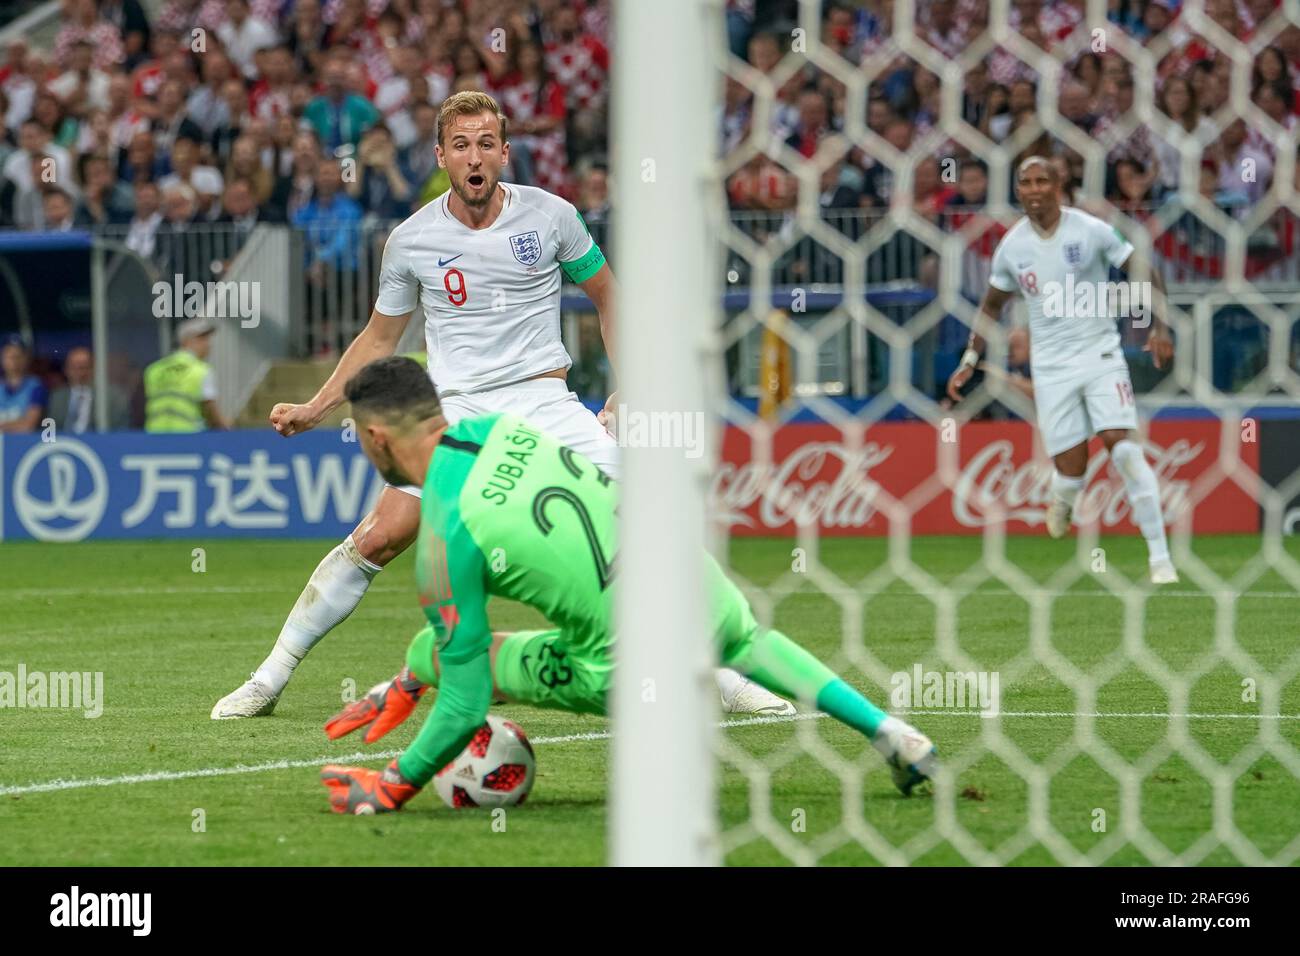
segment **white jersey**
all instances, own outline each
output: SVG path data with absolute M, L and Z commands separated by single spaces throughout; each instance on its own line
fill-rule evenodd
M 988 284 L 1003 292 L 1019 292 L 1027 301 L 1031 347 L 1031 367 L 1034 378 L 1058 378 L 1070 374 L 1085 358 L 1106 355 L 1121 356 L 1116 317 L 1109 315 L 1108 297 L 1100 292 L 1108 281 L 1110 266 L 1120 266 L 1133 251 L 1133 246 L 1107 223 L 1074 207 L 1062 207 L 1060 220 L 1052 236 L 1043 239 L 1027 217 L 1021 218 L 1004 236 L 994 251 Z M 1093 303 L 1082 315 L 1070 304 L 1082 301 L 1075 293 L 1087 284 L 1098 290 Z M 1067 308 L 1047 307 L 1067 302 Z
M 560 336 L 561 269 L 575 282 L 585 281 L 597 272 L 605 260 L 573 204 L 538 188 L 503 183 L 507 195 L 497 220 L 486 229 L 471 229 L 448 212 L 449 192 L 426 205 L 394 229 L 385 246 L 375 310 L 384 315 L 404 315 L 423 305 L 428 371 L 441 396 L 470 393 L 525 380 L 572 364 Z

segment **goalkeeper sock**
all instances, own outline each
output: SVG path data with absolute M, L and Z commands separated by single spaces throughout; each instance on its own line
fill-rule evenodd
M 325 556 L 312 574 L 285 622 L 270 654 L 254 674 L 254 678 L 278 694 L 283 691 L 296 667 L 315 644 L 332 629 L 348 617 L 360 602 L 374 577 L 382 568 L 362 557 L 350 536 Z
M 1170 559 L 1163 518 L 1161 513 L 1159 483 L 1141 448 L 1136 442 L 1126 439 L 1115 443 L 1110 452 L 1112 460 L 1124 481 L 1134 520 L 1147 543 L 1151 563 Z
M 1053 498 L 1067 505 L 1072 511 L 1084 484 L 1084 477 L 1071 477 L 1063 475 L 1058 471 L 1054 469 L 1051 481 L 1051 491 Z
M 808 703 L 873 739 L 888 716 L 844 681 L 813 655 L 780 632 L 760 628 L 749 638 L 728 654 L 725 663 L 737 668 L 763 687 Z

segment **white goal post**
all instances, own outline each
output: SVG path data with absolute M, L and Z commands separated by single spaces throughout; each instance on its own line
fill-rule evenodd
M 706 42 L 722 16 L 719 8 L 702 0 L 623 0 L 615 5 L 612 123 L 612 175 L 616 216 L 614 237 L 620 290 L 614 347 L 623 427 L 631 417 L 680 413 L 705 422 L 706 336 L 720 324 L 715 265 L 706 220 L 716 136 L 712 86 L 720 83 Z M 709 455 L 688 458 L 680 447 L 629 447 L 624 443 L 616 624 L 618 637 L 612 708 L 614 735 L 609 859 L 617 865 L 708 865 L 718 862 L 712 732 L 716 708 L 701 570 Z

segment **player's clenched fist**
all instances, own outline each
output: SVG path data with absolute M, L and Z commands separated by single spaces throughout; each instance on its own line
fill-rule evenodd
M 283 436 L 288 437 L 311 429 L 319 422 L 320 416 L 308 405 L 303 405 L 288 403 L 278 403 L 272 410 L 269 417 L 270 422 L 277 432 Z
M 618 392 L 616 391 L 609 396 L 605 405 L 597 415 L 598 423 L 605 427 L 610 434 L 616 434 L 617 428 L 616 412 Z

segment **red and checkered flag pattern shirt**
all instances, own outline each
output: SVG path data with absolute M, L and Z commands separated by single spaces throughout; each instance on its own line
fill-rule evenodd
M 325 0 L 321 7 L 321 13 L 323 21 L 328 24 L 333 24 L 337 19 L 340 10 L 343 4 L 343 0 Z M 367 19 L 376 19 L 383 13 L 389 4 L 389 0 L 367 0 L 365 7 Z
M 289 83 L 280 89 L 272 89 L 264 79 L 254 84 L 249 95 L 250 112 L 257 117 L 270 121 L 284 115 L 289 115 L 291 111 L 290 90 Z
M 133 76 L 133 95 L 138 98 L 143 97 L 151 99 L 155 98 L 165 78 L 164 70 L 161 61 L 153 60 L 137 68 Z
M 546 46 L 546 67 L 555 81 L 566 90 L 566 105 L 572 111 L 600 108 L 606 101 L 609 70 L 609 54 L 605 46 L 593 36 L 582 34 L 569 43 L 550 42 Z
M 92 65 L 99 70 L 107 70 L 121 63 L 125 57 L 124 41 L 118 28 L 109 22 L 100 20 L 87 29 L 75 24 L 65 24 L 57 33 L 54 45 L 54 55 L 57 63 L 64 67 L 68 66 L 73 46 L 84 39 L 93 45 Z
M 227 13 L 223 0 L 205 0 L 196 8 L 179 0 L 168 0 L 161 12 L 155 25 L 157 29 L 187 34 L 196 27 L 213 30 L 227 20 Z
M 607 0 L 602 1 L 585 9 L 581 16 L 581 24 L 584 31 L 597 38 L 603 43 L 608 43 L 610 23 L 610 10 Z M 749 4 L 752 8 L 752 0 Z
M 549 80 L 540 91 L 535 83 L 516 78 L 505 78 L 499 90 L 501 104 L 510 122 L 515 123 L 549 116 L 563 119 L 565 115 L 565 92 L 559 84 Z M 524 135 L 519 137 L 528 147 L 532 159 L 535 185 L 552 193 L 563 196 L 569 192 L 567 158 L 563 125 L 557 129 L 544 135 Z

